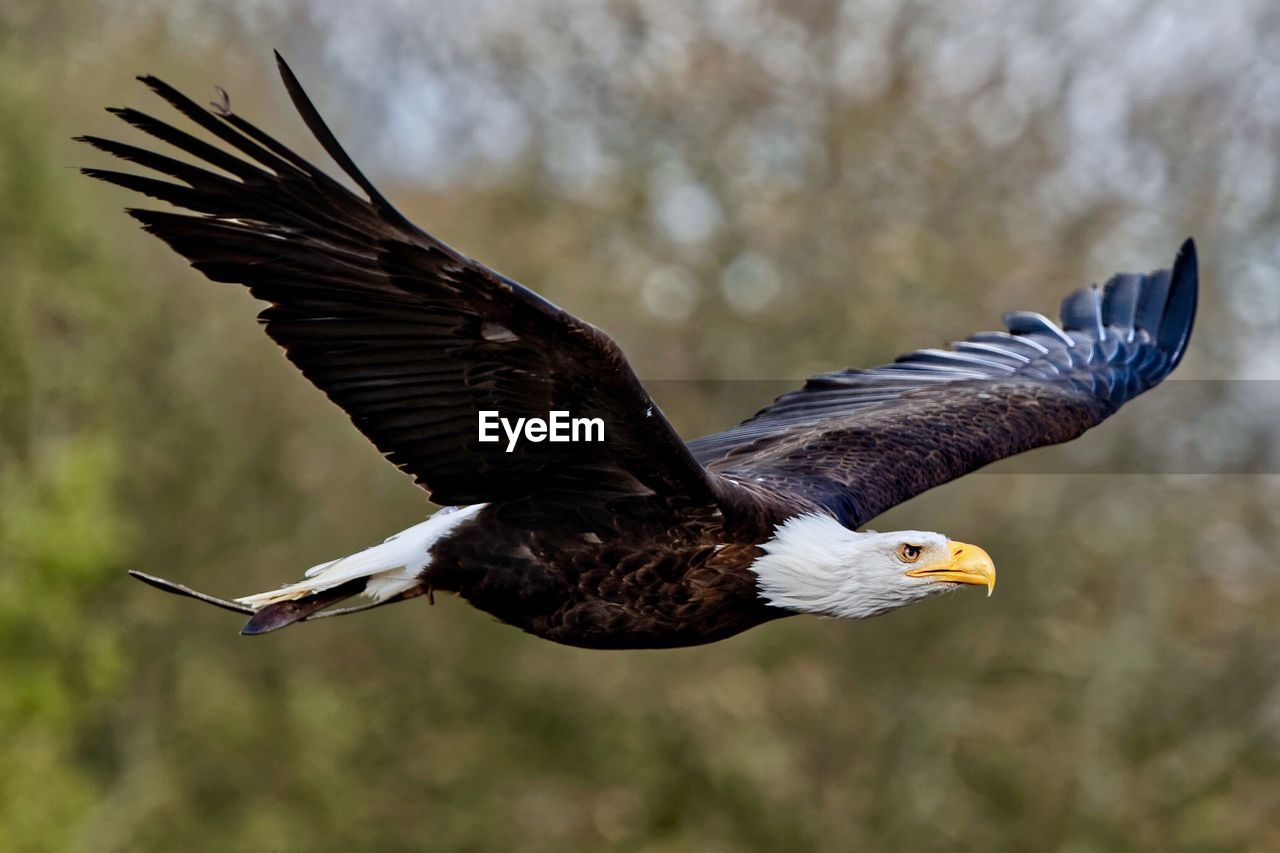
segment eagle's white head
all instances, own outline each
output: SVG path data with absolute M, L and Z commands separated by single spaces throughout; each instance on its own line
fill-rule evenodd
M 761 596 L 773 605 L 795 611 L 849 618 L 862 618 L 877 615 L 960 585 L 986 585 L 989 595 L 995 584 L 995 566 L 983 548 L 950 540 L 942 534 L 922 531 L 855 532 L 824 513 L 795 516 L 777 527 L 773 538 L 760 547 L 766 552 L 750 566 L 757 576 Z

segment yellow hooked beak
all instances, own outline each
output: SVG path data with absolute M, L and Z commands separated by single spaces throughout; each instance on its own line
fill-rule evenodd
M 944 561 L 918 566 L 907 571 L 907 575 L 913 577 L 922 577 L 937 581 L 987 586 L 989 597 L 995 587 L 996 575 L 994 563 L 986 551 L 978 546 L 951 540 L 948 544 L 950 556 Z

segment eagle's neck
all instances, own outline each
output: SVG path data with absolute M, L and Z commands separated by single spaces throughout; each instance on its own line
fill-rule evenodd
M 865 540 L 876 535 L 851 531 L 829 515 L 815 513 L 792 517 L 776 528 L 774 537 L 759 547 L 766 553 L 754 561 L 750 568 L 756 575 L 760 594 L 770 605 L 798 612 L 819 614 L 847 618 L 863 618 L 885 612 L 905 604 L 872 568 L 874 561 L 860 559 L 866 550 Z

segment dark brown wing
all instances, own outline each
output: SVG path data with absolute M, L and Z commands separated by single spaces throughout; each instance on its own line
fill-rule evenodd
M 202 161 L 198 166 L 130 145 L 90 136 L 82 139 L 99 149 L 176 179 L 179 183 L 100 169 L 85 169 L 89 175 L 185 208 L 193 214 L 140 210 L 129 212 L 212 280 L 240 283 L 271 305 L 259 315 L 268 332 L 306 376 L 349 414 L 355 424 L 386 456 L 444 504 L 508 499 L 550 489 L 643 488 L 702 501 L 710 496 L 708 477 L 640 384 L 612 339 L 513 281 L 464 256 L 412 225 L 370 184 L 338 144 L 282 59 L 279 68 L 296 108 L 325 149 L 368 197 L 362 199 L 233 112 L 226 100 L 207 111 L 154 77 L 139 78 L 180 112 L 235 151 L 235 155 L 133 109 L 111 110 L 126 122 Z M 477 412 L 491 409 L 508 418 L 545 417 L 553 410 L 604 420 L 604 443 L 521 443 L 514 449 L 478 441 Z
M 823 505 L 849 526 L 857 526 L 906 499 L 997 460 L 1036 447 L 1070 440 L 1115 412 L 1125 402 L 1158 383 L 1176 367 L 1188 344 L 1196 309 L 1198 281 L 1195 245 L 1188 239 L 1171 269 L 1144 275 L 1117 275 L 1104 286 L 1077 290 L 1063 302 L 1061 328 L 1039 314 L 1020 312 L 1004 316 L 1010 332 L 982 332 L 945 350 L 923 350 L 904 355 L 893 364 L 868 370 L 851 369 L 810 378 L 802 389 L 783 396 L 749 420 L 725 432 L 689 443 L 697 459 L 715 473 L 802 501 Z

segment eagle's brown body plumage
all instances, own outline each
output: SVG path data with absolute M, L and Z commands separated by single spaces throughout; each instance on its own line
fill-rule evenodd
M 570 523 L 527 530 L 502 521 L 503 506 L 491 506 L 438 547 L 425 579 L 433 588 L 457 593 L 476 607 L 537 636 L 566 644 L 599 648 L 690 646 L 722 639 L 787 613 L 769 605 L 759 597 L 750 565 L 760 552 L 752 543 L 730 543 L 715 513 L 707 509 L 674 515 L 637 507 L 620 509 L 616 523 L 601 527 Z

